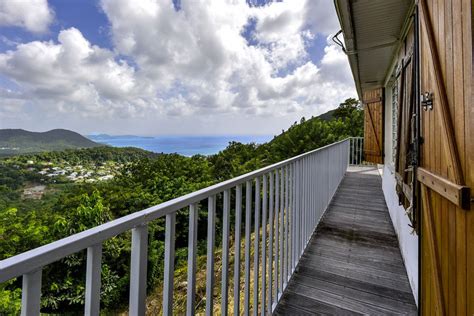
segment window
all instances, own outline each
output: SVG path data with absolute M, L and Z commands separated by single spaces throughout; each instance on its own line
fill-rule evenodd
M 398 80 L 395 80 L 392 87 L 392 101 L 391 99 L 392 105 L 392 162 L 395 163 L 396 161 L 397 152 L 398 128 Z

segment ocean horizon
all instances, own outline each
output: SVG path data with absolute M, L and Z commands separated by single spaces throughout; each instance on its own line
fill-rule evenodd
M 191 156 L 199 154 L 204 155 L 213 155 L 224 149 L 228 146 L 229 142 L 234 141 L 246 144 L 251 143 L 261 144 L 270 141 L 274 135 L 232 135 L 210 136 L 154 136 L 114 135 L 99 134 L 85 136 L 95 142 L 116 147 L 135 147 L 158 153 L 175 153 L 187 156 Z

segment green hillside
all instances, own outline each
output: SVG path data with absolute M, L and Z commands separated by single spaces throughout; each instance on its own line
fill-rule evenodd
M 21 129 L 0 129 L 0 155 L 14 155 L 28 153 L 35 153 L 47 151 L 55 151 L 69 149 L 87 148 L 103 146 L 103 145 L 94 142 L 75 132 L 63 129 L 56 129 L 45 132 L 32 132 Z

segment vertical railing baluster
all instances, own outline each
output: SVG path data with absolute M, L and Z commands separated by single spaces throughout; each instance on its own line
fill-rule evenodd
M 269 257 L 268 255 L 269 261 L 269 272 L 268 270 L 269 277 L 268 290 L 269 288 L 268 295 L 268 309 L 267 313 L 270 314 L 272 313 L 273 299 L 273 286 L 274 288 L 273 280 L 274 258 L 273 259 L 274 236 L 274 174 L 272 170 L 269 174 L 270 183 L 270 187 L 269 216 Z
M 131 260 L 130 283 L 129 315 L 136 316 L 145 315 L 146 309 L 147 266 L 148 238 L 148 226 L 145 224 L 132 229 L 132 239 Z
M 310 218 L 308 222 L 308 228 L 309 226 L 308 235 L 308 240 L 310 239 L 313 226 L 314 218 L 314 191 L 313 184 L 314 176 L 313 171 L 314 173 L 313 166 L 313 161 L 314 157 L 312 155 L 308 157 L 308 165 L 309 171 L 308 175 L 309 181 L 308 180 L 309 185 L 308 189 L 309 193 L 310 205 L 310 210 L 309 214 Z
M 356 145 L 357 145 L 354 139 L 353 140 L 353 164 L 356 164 L 357 163 L 356 158 L 356 149 L 357 151 Z
M 85 305 L 85 310 L 84 314 L 88 316 L 95 315 L 99 315 L 100 311 L 100 299 L 101 277 L 102 248 L 102 244 L 98 244 L 87 248 L 86 280 Z
M 285 230 L 284 247 L 285 251 L 284 256 L 285 256 L 284 265 L 284 287 L 286 287 L 286 284 L 288 280 L 288 265 L 289 261 L 288 259 L 289 251 L 288 247 L 289 245 L 288 241 L 289 237 L 289 225 L 288 227 L 289 221 L 289 170 L 288 166 L 289 165 L 285 166 L 285 205 L 284 220 Z
M 300 230 L 301 235 L 300 244 L 300 258 L 303 250 L 304 236 L 304 222 L 305 206 L 304 177 L 304 159 L 301 159 L 301 176 L 300 174 L 301 180 L 301 184 L 300 188 L 301 192 L 301 216 L 300 220 L 301 220 L 300 226 L 301 232 Z
M 213 301 L 214 279 L 214 259 L 215 237 L 215 228 L 216 206 L 216 196 L 214 195 L 208 198 L 208 219 L 207 242 L 207 250 L 206 273 L 206 316 L 209 316 L 213 314 Z
M 302 177 L 302 187 L 303 199 L 302 220 L 303 218 L 302 227 L 302 248 L 302 252 L 304 251 L 306 238 L 307 216 L 307 193 L 306 191 L 307 187 L 306 183 L 307 179 L 306 160 L 305 156 L 302 160 L 302 172 L 303 170 Z
M 235 209 L 236 213 L 235 218 L 235 248 L 234 271 L 234 315 L 240 315 L 240 270 L 241 248 L 241 240 L 242 202 L 242 186 L 240 183 L 236 188 L 236 204 Z
M 312 177 L 313 188 L 311 194 L 312 192 L 313 200 L 313 228 L 312 230 L 313 232 L 317 221 L 317 213 L 318 215 L 317 204 L 318 202 L 316 193 L 318 188 L 317 187 L 317 174 L 316 157 L 317 156 L 313 155 L 312 159 L 313 179 Z
M 300 240 L 301 236 L 300 227 L 301 202 L 300 181 L 300 161 L 298 160 L 294 163 L 296 163 L 296 172 L 295 176 L 296 192 L 296 201 L 295 199 L 296 205 L 296 216 L 295 223 L 296 227 L 295 250 L 295 268 L 299 259 L 300 249 Z
M 21 315 L 24 316 L 36 315 L 40 315 L 41 284 L 42 282 L 42 268 L 36 270 L 29 273 L 23 275 L 22 288 Z
M 356 157 L 357 157 L 360 151 L 360 147 L 359 140 L 358 137 L 356 140 L 355 138 L 356 144 L 356 150 L 357 148 Z M 356 161 L 357 166 L 359 163 L 359 161 Z
M 357 164 L 357 157 L 358 145 L 356 140 L 354 140 L 355 149 L 354 154 L 354 160 L 355 158 L 354 164 Z
M 304 157 L 303 160 L 303 201 L 304 205 L 303 212 L 303 243 L 302 248 L 303 252 L 306 245 L 306 230 L 308 227 L 308 194 L 307 190 L 308 186 L 307 187 L 308 175 L 307 164 L 306 157 Z
M 229 257 L 229 245 L 230 223 L 230 190 L 224 190 L 223 207 L 223 233 L 222 260 L 222 276 L 221 297 L 222 295 L 221 304 L 221 314 L 224 316 L 228 315 L 228 285 L 229 281 L 228 277 Z
M 254 237 L 254 293 L 253 314 L 258 316 L 258 309 L 259 287 L 259 250 L 260 228 L 260 177 L 257 177 L 255 181 L 255 217 L 254 230 L 255 228 Z
M 173 293 L 174 271 L 175 249 L 175 233 L 176 213 L 174 212 L 166 215 L 165 232 L 165 242 L 164 275 L 163 298 L 163 315 L 171 315 L 173 311 Z
M 307 233 L 308 213 L 308 208 L 309 210 L 308 203 L 308 187 L 307 183 L 308 181 L 307 164 L 307 160 L 305 156 L 304 161 L 304 201 L 305 205 L 304 210 L 304 231 L 303 238 L 304 236 L 303 247 L 303 252 L 306 245 Z
M 352 164 L 357 165 L 357 151 L 358 149 L 357 144 L 358 146 L 357 142 L 357 139 L 354 138 L 353 140 L 355 149 L 354 150 L 354 163 Z
M 279 189 L 280 183 L 279 179 L 280 177 L 279 172 L 277 169 L 275 172 L 275 267 L 274 274 L 275 286 L 275 290 L 274 295 L 275 303 L 277 302 L 279 297 L 278 294 L 280 289 L 279 268 L 280 264 L 279 259 L 279 209 L 280 193 Z
M 295 162 L 291 163 L 291 228 L 291 272 L 292 274 L 295 268 L 295 247 L 296 227 L 295 223 L 296 215 L 296 203 L 295 198 L 296 194 L 295 175 Z
M 360 157 L 360 153 L 362 152 L 362 145 L 361 138 L 358 138 L 359 148 L 359 155 Z M 360 166 L 361 162 L 360 158 L 359 157 L 358 163 Z
M 312 163 L 313 157 L 309 155 L 308 160 L 308 190 L 309 206 L 309 210 L 308 215 L 309 213 L 308 226 L 308 241 L 310 238 L 313 225 L 313 214 L 314 216 L 313 199 L 314 195 L 313 194 L 313 172 Z
M 194 315 L 195 304 L 196 282 L 196 271 L 197 248 L 198 214 L 198 203 L 189 205 L 189 224 L 188 247 L 188 254 L 187 289 L 187 296 L 186 315 L 189 316 Z
M 305 249 L 309 239 L 309 234 L 311 226 L 311 191 L 310 193 L 311 185 L 311 172 L 310 163 L 311 161 L 309 157 L 306 157 L 306 197 L 308 205 L 307 215 L 306 228 L 306 236 Z
M 268 181 L 266 173 L 263 176 L 263 192 L 262 215 L 262 287 L 261 294 L 262 292 L 261 303 L 261 315 L 266 315 L 266 290 L 267 290 L 266 286 L 267 282 L 266 283 L 267 277 L 267 257 L 266 253 L 267 237 L 267 205 L 268 207 L 267 201 L 268 197 L 267 196 L 268 185 L 267 184 Z
M 251 235 L 251 207 L 252 199 L 251 201 L 252 191 L 252 181 L 246 181 L 246 191 L 245 224 L 245 277 L 244 300 L 244 307 L 245 315 L 248 315 L 249 310 L 250 298 L 250 269 L 251 271 L 250 262 L 250 257 Z
M 280 262 L 279 266 L 280 284 L 280 295 L 284 294 L 283 293 L 284 273 L 284 231 L 284 194 L 285 196 L 284 187 L 284 181 L 285 183 L 284 174 L 284 170 L 282 167 L 279 172 L 280 172 L 280 212 L 279 217 L 280 223 L 279 228 L 280 226 L 279 254 Z

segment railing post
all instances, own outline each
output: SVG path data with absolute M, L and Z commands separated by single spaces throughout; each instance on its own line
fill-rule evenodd
M 303 232 L 302 253 L 305 249 L 307 236 L 308 210 L 308 204 L 307 183 L 308 179 L 307 166 L 307 160 L 305 156 L 303 159 L 303 201 L 304 205 L 303 212 Z
M 268 190 L 268 179 L 266 173 L 263 176 L 263 194 L 262 217 L 262 282 L 261 315 L 266 315 L 266 294 L 267 286 L 266 288 L 267 282 L 266 283 L 267 276 L 267 256 L 266 252 L 267 234 L 267 216 L 268 198 L 267 194 Z
M 236 205 L 235 209 L 236 213 L 235 226 L 235 248 L 234 271 L 234 315 L 240 315 L 240 270 L 241 248 L 241 240 L 242 202 L 242 187 L 240 183 L 236 188 Z
M 269 269 L 268 273 L 269 277 L 268 289 L 268 302 L 267 313 L 272 314 L 273 298 L 273 275 L 274 263 L 273 252 L 274 230 L 274 174 L 272 170 L 269 174 L 270 183 L 270 187 L 269 216 L 269 257 L 268 255 L 269 261 Z
M 260 177 L 257 177 L 255 181 L 255 209 L 254 238 L 254 292 L 253 313 L 255 316 L 258 315 L 258 308 L 259 286 L 259 250 L 260 228 Z
M 195 297 L 196 285 L 195 287 L 196 279 L 196 268 L 197 248 L 198 214 L 198 204 L 191 204 L 189 207 L 189 224 L 188 247 L 188 263 L 187 286 L 187 296 L 186 315 L 190 316 L 194 315 L 195 304 L 194 306 Z
M 285 195 L 284 228 L 285 232 L 284 237 L 285 235 L 284 242 L 284 250 L 285 248 L 284 257 L 284 288 L 286 288 L 286 286 L 288 279 L 288 265 L 289 261 L 288 259 L 289 251 L 288 247 L 289 245 L 288 241 L 289 237 L 289 228 L 288 224 L 289 220 L 289 170 L 288 166 L 289 165 L 285 166 Z
M 42 268 L 23 275 L 22 286 L 22 302 L 21 315 L 24 316 L 36 315 L 40 315 L 40 302 L 41 294 L 42 272 Z
M 284 202 L 285 189 L 284 185 L 285 181 L 284 174 L 284 170 L 282 167 L 280 170 L 280 207 L 279 222 L 280 220 L 279 228 L 280 226 L 279 254 L 280 260 L 279 269 L 280 291 L 280 295 L 284 294 L 283 293 L 284 273 L 284 262 L 285 264 L 284 255 L 284 212 L 285 212 L 284 207 L 285 207 Z
M 300 241 L 301 237 L 300 228 L 300 217 L 301 211 L 300 206 L 301 202 L 300 181 L 299 174 L 300 176 L 300 161 L 296 161 L 295 164 L 295 201 L 296 205 L 295 214 L 296 215 L 295 222 L 296 229 L 295 230 L 296 234 L 295 235 L 295 268 L 297 264 L 297 263 L 299 259 L 300 249 Z
M 214 258 L 215 236 L 215 227 L 216 205 L 216 196 L 214 195 L 208 198 L 208 220 L 207 243 L 207 250 L 206 273 L 206 316 L 209 316 L 213 314 L 213 300 L 214 278 Z
M 295 198 L 296 194 L 295 173 L 295 164 L 294 162 L 290 164 L 291 168 L 291 272 L 292 274 L 295 269 L 296 265 L 295 264 L 296 255 L 295 254 L 295 250 L 296 242 L 295 244 L 296 232 L 296 203 Z
M 221 312 L 223 316 L 226 316 L 228 313 L 228 279 L 229 253 L 230 217 L 230 190 L 224 190 L 223 209 L 223 230 L 222 263 L 222 273 L 221 296 L 222 296 L 221 303 Z
M 102 246 L 102 244 L 98 244 L 87 248 L 86 282 L 85 303 L 85 309 L 84 314 L 88 316 L 92 316 L 99 315 L 100 311 L 100 299 L 101 277 Z
M 148 229 L 147 225 L 142 225 L 132 229 L 132 243 L 131 260 L 130 283 L 130 293 L 129 314 L 132 316 L 138 316 L 145 315 L 146 307 L 147 258 L 148 234 Z
M 245 278 L 244 301 L 244 310 L 246 315 L 248 314 L 250 301 L 250 269 L 251 271 L 250 262 L 250 257 L 251 235 L 251 220 L 252 186 L 252 181 L 246 181 L 246 195 L 245 218 L 245 267 L 244 274 Z
M 279 222 L 279 210 L 280 192 L 279 188 L 280 182 L 279 177 L 280 179 L 278 168 L 275 172 L 275 269 L 274 273 L 275 287 L 274 298 L 275 296 L 275 302 L 277 302 L 279 298 L 280 283 L 279 274 L 280 261 L 279 256 L 279 229 L 280 231 Z
M 173 293 L 174 271 L 175 249 L 175 234 L 176 212 L 166 214 L 165 241 L 164 275 L 163 298 L 163 315 L 172 315 L 173 309 Z

